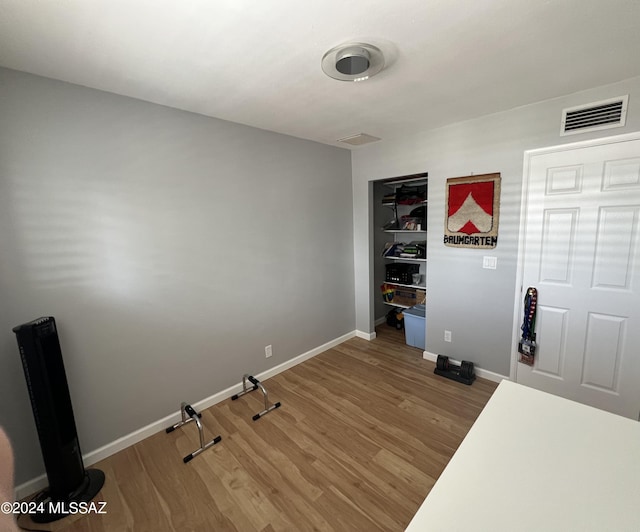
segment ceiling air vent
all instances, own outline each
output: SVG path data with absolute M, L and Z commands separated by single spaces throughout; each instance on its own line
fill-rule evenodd
M 363 133 L 350 136 L 339 139 L 336 141 L 356 146 L 358 146 L 377 141 L 381 140 L 380 138 L 370 135 Z
M 562 119 L 560 136 L 563 136 L 605 129 L 620 127 L 625 126 L 628 99 L 628 95 L 570 108 L 564 109 L 562 113 Z

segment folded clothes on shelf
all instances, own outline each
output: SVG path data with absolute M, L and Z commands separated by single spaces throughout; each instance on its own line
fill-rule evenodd
M 382 203 L 385 204 L 391 203 L 395 203 L 396 199 L 396 194 L 394 193 L 389 193 L 391 194 L 386 194 L 382 199 Z
M 396 203 L 403 205 L 409 205 L 418 203 L 423 202 L 426 198 L 426 187 L 423 185 L 416 186 L 402 185 L 396 192 Z
M 413 241 L 409 243 L 397 242 L 387 242 L 382 253 L 382 257 L 422 258 L 426 258 L 426 241 Z

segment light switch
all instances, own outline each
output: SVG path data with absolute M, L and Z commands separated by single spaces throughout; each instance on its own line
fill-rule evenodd
M 497 267 L 497 257 L 489 256 L 484 256 L 483 259 L 483 268 L 488 269 L 496 269 Z

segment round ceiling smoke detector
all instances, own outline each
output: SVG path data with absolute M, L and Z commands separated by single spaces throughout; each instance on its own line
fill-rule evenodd
M 384 66 L 384 57 L 380 49 L 370 44 L 360 43 L 346 43 L 335 47 L 325 53 L 322 59 L 322 70 L 331 78 L 343 81 L 363 81 L 373 76 L 382 70 Z

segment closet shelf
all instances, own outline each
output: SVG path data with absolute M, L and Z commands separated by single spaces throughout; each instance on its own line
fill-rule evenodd
M 411 308 L 411 306 L 407 305 L 396 304 L 391 302 L 384 302 L 386 305 L 394 307 L 406 309 Z
M 399 283 L 397 282 L 385 281 L 384 284 L 396 286 L 406 288 L 410 288 L 426 290 L 426 285 L 412 285 Z
M 397 229 L 384 229 L 383 231 L 386 233 L 427 233 L 427 231 L 425 230 L 417 230 Z
M 385 259 L 401 261 L 420 262 L 427 262 L 427 258 L 411 258 L 405 257 L 387 256 L 382 257 Z

